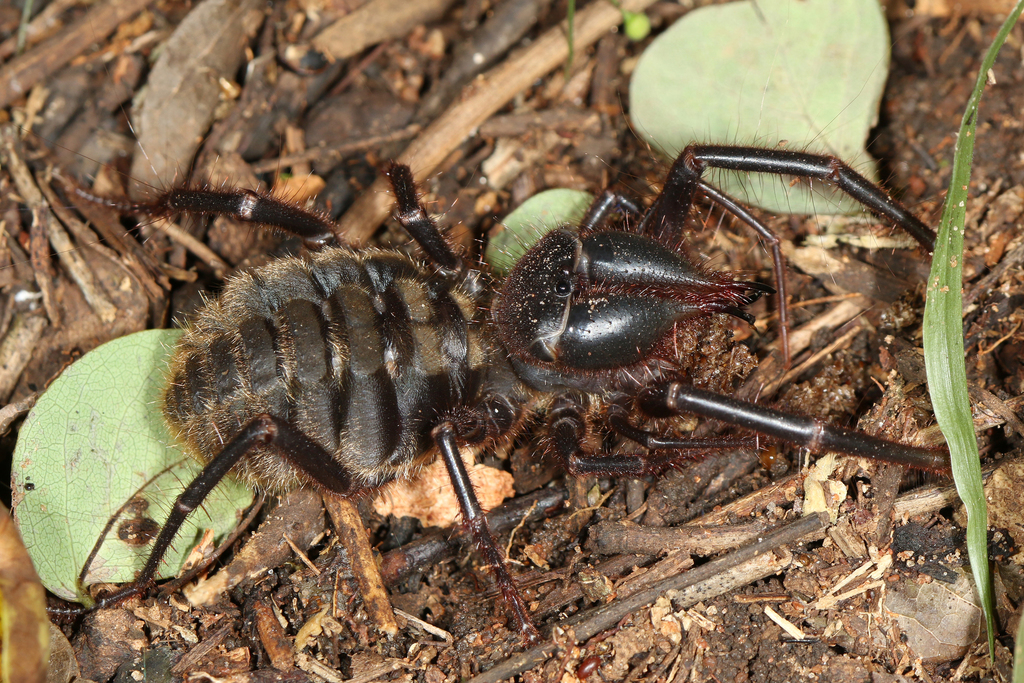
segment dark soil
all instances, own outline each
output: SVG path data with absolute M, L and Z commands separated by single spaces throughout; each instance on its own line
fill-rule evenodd
M 549 461 L 536 462 L 539 427 L 524 434 L 510 454 L 484 454 L 485 463 L 513 471 L 517 494 L 535 497 L 492 522 L 509 557 L 548 648 L 522 667 L 508 663 L 525 650 L 471 545 L 452 533 L 376 513 L 368 496 L 358 504 L 395 607 L 450 634 L 452 643 L 399 615 L 397 636 L 387 637 L 370 614 L 345 550 L 325 534 L 320 506 L 286 500 L 285 510 L 303 509 L 309 567 L 296 559 L 246 567 L 250 577 L 205 607 L 189 608 L 181 594 L 148 598 L 58 621 L 84 680 L 192 677 L 232 680 L 468 680 L 495 667 L 524 681 L 797 681 L 1008 680 L 1023 575 L 1014 559 L 1021 506 L 1012 502 L 1024 352 L 1021 223 L 1024 212 L 1024 30 L 1017 26 L 1003 51 L 982 104 L 966 229 L 964 330 L 970 383 L 984 465 L 1009 483 L 992 505 L 1000 630 L 992 665 L 972 592 L 956 582 L 969 571 L 963 537 L 964 514 L 941 473 L 904 473 L 894 465 L 846 459 L 808 484 L 807 453 L 782 444 L 712 456 L 656 478 L 568 480 Z M 324 180 L 317 206 L 340 217 L 405 147 L 459 97 L 472 72 L 445 90 L 434 89 L 459 62 L 454 49 L 484 29 L 486 18 L 506 4 L 467 0 L 404 35 L 305 74 L 282 63 L 342 10 L 332 5 L 319 15 L 282 2 L 237 49 L 239 93 L 226 84 L 222 107 L 193 164 L 185 158 L 168 184 L 274 183 L 277 173 Z M 790 269 L 793 328 L 814 324 L 855 292 L 871 299 L 864 312 L 817 331 L 780 385 L 778 363 L 768 360 L 777 332 L 770 300 L 752 306 L 760 333 L 726 317 L 679 335 L 690 347 L 693 380 L 793 412 L 924 444 L 939 444 L 925 383 L 920 330 L 927 257 L 922 251 L 843 249 L 826 277 Z M 116 324 L 103 323 L 38 234 L 5 164 L 0 171 L 0 221 L 9 248 L 0 247 L 0 318 L 7 343 L 23 316 L 47 316 L 0 401 L 31 401 L 66 365 L 106 340 L 184 318 L 229 275 L 299 249 L 298 241 L 227 221 L 182 220 L 221 260 L 198 257 L 151 225 L 151 215 L 131 217 L 56 186 L 72 212 L 88 220 L 107 252 L 82 249 L 118 313 Z M 567 84 L 561 69 L 551 73 L 457 145 L 422 187 L 424 200 L 457 242 L 475 254 L 503 215 L 547 187 L 619 188 L 648 203 L 658 194 L 667 164 L 653 156 L 627 126 L 628 63 L 645 47 L 611 32 L 581 55 Z M 193 6 L 169 0 L 135 15 L 69 64 L 48 69 L 42 102 L 14 101 L 0 116 L 24 127 L 26 107 L 38 116 L 16 149 L 43 181 L 48 167 L 91 193 L 128 203 L 132 156 L 132 97 L 146 87 L 151 55 Z M 893 19 L 893 60 L 881 118 L 870 147 L 888 172 L 886 185 L 930 225 L 938 225 L 956 134 L 980 61 L 1000 22 L 983 14 Z M 720 576 L 736 583 L 688 597 L 680 591 L 621 616 L 594 636 L 575 642 L 564 621 L 585 634 L 594 606 L 613 605 L 684 569 L 698 568 L 819 508 L 833 513 L 829 527 L 769 551 L 762 572 L 733 567 Z M 771 260 L 747 229 L 703 206 L 693 222 L 692 248 L 718 267 L 771 282 Z M 564 3 L 520 3 L 535 13 L 513 44 L 524 47 L 565 16 Z M 791 250 L 818 228 L 812 219 L 765 217 Z M 669 528 L 703 536 L 666 557 L 662 538 L 644 535 Z M 657 3 L 648 11 L 657 33 L 685 11 L 676 3 Z M 372 243 L 400 247 L 408 238 L 391 220 Z M 14 34 L 17 13 L 0 10 L 0 38 Z M 261 542 L 255 523 L 236 545 Z M 30 312 L 17 294 L 42 291 Z M 510 176 L 499 190 L 479 181 L 487 177 Z M 925 586 L 954 605 L 927 603 Z M 814 508 L 811 486 L 830 504 Z M 87 9 L 75 8 L 63 20 L 68 26 Z M 805 359 L 839 340 L 821 359 Z M 233 547 L 210 574 L 232 560 Z M 501 144 L 515 150 L 499 161 Z

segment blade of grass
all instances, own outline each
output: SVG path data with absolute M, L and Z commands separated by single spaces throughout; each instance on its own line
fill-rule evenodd
M 567 8 L 567 30 L 566 34 L 568 45 L 568 56 L 564 70 L 564 76 L 566 81 L 570 79 L 574 56 L 574 42 L 575 4 L 575 0 L 569 0 Z
M 980 463 L 967 389 L 962 326 L 962 274 L 964 225 L 978 111 L 982 93 L 997 54 L 1024 7 L 1024 0 L 1020 0 L 1004 23 L 983 60 L 975 87 L 964 114 L 957 141 L 951 180 L 941 221 L 929 278 L 924 317 L 924 351 L 929 390 L 936 417 L 949 446 L 954 480 L 968 515 L 967 544 L 972 570 L 986 619 L 990 652 L 994 649 L 995 621 L 994 600 L 987 553 L 987 509 L 983 491 Z
M 1012 678 L 1012 683 L 1024 683 L 1024 619 L 1019 619 L 1016 634 L 1014 649 L 1014 664 Z

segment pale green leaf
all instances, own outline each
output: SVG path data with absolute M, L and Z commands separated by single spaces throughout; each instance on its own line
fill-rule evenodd
M 886 22 L 877 0 L 762 0 L 722 4 L 694 10 L 675 23 L 646 49 L 631 78 L 630 111 L 635 130 L 668 158 L 673 158 L 690 143 L 748 144 L 834 154 L 871 179 L 875 177 L 874 163 L 865 150 L 865 143 L 876 118 L 889 63 L 889 39 Z M 792 184 L 778 178 L 716 173 L 713 184 L 744 202 L 777 212 L 809 214 L 861 211 L 851 200 L 829 201 L 833 191 L 816 182 L 811 192 L 805 183 Z
M 43 583 L 52 593 L 69 600 L 84 600 L 77 578 L 88 560 L 84 584 L 130 582 L 147 558 L 154 538 L 148 534 L 162 526 L 177 495 L 198 473 L 201 467 L 175 445 L 160 413 L 167 359 L 180 330 L 152 330 L 117 339 L 91 351 L 65 371 L 40 398 L 21 429 L 14 457 L 12 481 L 15 520 Z M 160 576 L 172 576 L 181 569 L 185 556 L 207 527 L 219 536 L 231 530 L 254 494 L 238 482 L 226 481 L 193 513 L 166 556 Z M 106 538 L 95 557 L 89 559 L 98 538 Z M 131 533 L 142 531 L 144 536 L 132 538 Z M 105 527 L 112 518 L 114 522 L 104 535 Z
M 578 224 L 593 201 L 593 196 L 586 192 L 567 189 L 551 189 L 532 196 L 502 220 L 503 229 L 489 240 L 483 257 L 497 275 L 505 275 L 525 252 L 539 239 L 550 230 L 561 226 Z

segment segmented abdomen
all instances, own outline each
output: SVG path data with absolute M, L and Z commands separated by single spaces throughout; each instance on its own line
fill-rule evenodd
M 289 422 L 329 453 L 357 491 L 401 476 L 417 464 L 429 444 L 429 430 L 445 412 L 472 399 L 483 362 L 483 346 L 473 321 L 477 306 L 462 290 L 422 269 L 409 258 L 395 252 L 329 248 L 304 258 L 286 258 L 229 281 L 221 295 L 201 309 L 182 335 L 171 362 L 164 412 L 171 427 L 194 455 L 205 462 L 220 451 L 253 417 L 266 412 Z M 260 447 L 234 470 L 256 485 L 275 491 L 314 482 L 288 463 L 274 447 Z

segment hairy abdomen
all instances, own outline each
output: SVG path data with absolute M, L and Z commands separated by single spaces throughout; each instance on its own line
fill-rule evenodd
M 253 418 L 265 412 L 289 422 L 323 448 L 351 482 L 350 491 L 373 487 L 400 476 L 416 465 L 429 446 L 429 432 L 440 416 L 472 399 L 483 357 L 474 318 L 476 305 L 460 290 L 426 272 L 406 256 L 393 252 L 330 248 L 305 258 L 285 258 L 229 281 L 220 297 L 205 305 L 187 327 L 172 357 L 164 413 L 171 427 L 193 455 L 208 462 Z M 254 484 L 272 491 L 315 482 L 290 465 L 275 447 L 259 447 L 234 470 Z

